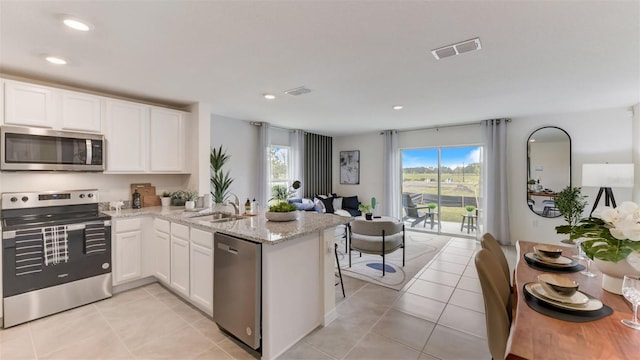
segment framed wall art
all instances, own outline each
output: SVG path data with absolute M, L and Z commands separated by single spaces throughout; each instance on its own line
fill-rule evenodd
M 359 158 L 360 150 L 355 150 L 351 151 L 340 151 L 340 184 L 359 184 L 360 163 Z

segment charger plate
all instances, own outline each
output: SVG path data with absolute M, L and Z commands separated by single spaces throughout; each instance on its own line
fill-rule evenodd
M 613 310 L 608 306 L 601 303 L 603 305 L 597 310 L 593 310 L 589 311 L 561 308 L 548 301 L 541 299 L 531 290 L 529 285 L 535 283 L 528 283 L 523 286 L 523 290 L 525 301 L 531 309 L 546 316 L 560 320 L 572 322 L 588 322 L 598 320 L 612 314 Z M 591 299 L 599 300 L 587 294 L 584 294 Z

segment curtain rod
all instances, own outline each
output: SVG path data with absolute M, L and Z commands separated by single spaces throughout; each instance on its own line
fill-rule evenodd
M 475 122 L 470 122 L 453 124 L 445 125 L 435 126 L 420 128 L 407 129 L 401 130 L 397 130 L 398 133 L 416 131 L 418 131 L 436 129 L 436 130 L 441 129 L 455 127 L 467 126 L 474 125 L 480 125 L 482 121 L 479 121 Z M 512 121 L 511 119 L 507 118 L 505 119 L 491 119 L 494 120 L 504 120 L 508 123 Z M 380 132 L 380 135 L 384 134 L 384 132 Z

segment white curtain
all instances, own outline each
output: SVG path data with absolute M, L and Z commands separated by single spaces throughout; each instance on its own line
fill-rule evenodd
M 383 211 L 382 215 L 385 215 L 400 218 L 400 163 L 398 145 L 398 136 L 396 130 L 386 130 L 384 133 L 384 158 L 383 205 Z
M 491 233 L 502 245 L 511 245 L 510 230 L 509 223 L 507 169 L 507 123 L 511 120 L 505 119 L 496 119 L 492 120 L 486 120 L 481 123 L 484 131 L 485 149 L 483 153 L 483 166 L 484 170 L 483 183 L 483 187 L 484 203 L 482 204 L 483 210 L 481 215 L 485 231 Z
M 304 188 L 305 184 L 304 177 L 304 150 L 305 146 L 304 142 L 305 138 L 305 132 L 302 130 L 292 130 L 290 133 L 290 142 L 292 153 L 291 155 L 292 159 L 292 166 L 291 179 L 295 181 L 295 180 L 299 180 L 301 182 L 301 186 L 296 193 L 297 193 L 297 196 L 302 197 L 304 193 Z
M 270 123 L 262 122 L 260 127 L 258 153 L 258 177 L 257 181 L 258 187 L 258 204 L 263 207 L 267 205 L 268 200 L 270 196 L 269 190 L 270 172 L 270 165 L 268 159 L 268 149 L 270 145 Z

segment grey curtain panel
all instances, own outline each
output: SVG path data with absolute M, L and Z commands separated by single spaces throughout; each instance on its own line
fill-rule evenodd
M 383 156 L 384 162 L 384 172 L 382 214 L 378 215 L 383 215 L 401 218 L 401 200 L 400 195 L 401 191 L 400 184 L 400 160 L 398 146 L 398 135 L 396 130 L 387 130 L 383 132 L 384 138 L 384 152 Z
M 299 180 L 301 183 L 301 187 L 296 191 L 296 196 L 302 197 L 306 186 L 306 182 L 304 178 L 304 171 L 305 133 L 303 130 L 292 130 L 289 135 L 292 152 L 292 162 L 291 181 Z
M 508 197 L 507 148 L 507 125 L 510 119 L 494 119 L 482 121 L 482 126 L 484 133 L 485 147 L 483 159 L 484 172 L 483 183 L 484 204 L 482 204 L 483 211 L 481 215 L 485 226 L 485 232 L 491 233 L 503 245 L 511 245 L 509 220 Z
M 332 192 L 332 137 L 309 133 L 306 133 L 304 144 L 305 149 L 304 158 L 304 177 L 305 181 L 304 188 L 304 196 L 311 198 L 317 194 L 328 194 Z
M 258 181 L 258 197 L 257 199 L 259 206 L 267 206 L 268 199 L 270 198 L 270 191 L 269 186 L 270 182 L 270 164 L 268 160 L 268 149 L 270 145 L 270 123 L 262 122 L 259 130 L 258 163 L 258 175 L 257 173 Z

